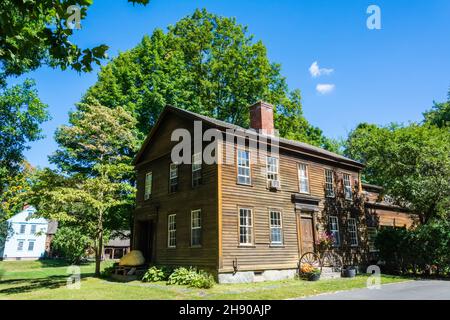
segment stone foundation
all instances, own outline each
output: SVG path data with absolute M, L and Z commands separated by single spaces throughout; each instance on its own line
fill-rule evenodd
M 280 280 L 293 279 L 297 273 L 297 269 L 289 269 L 285 270 L 267 270 L 259 272 L 249 271 L 245 271 L 233 273 L 219 273 L 218 278 L 218 282 L 222 284 L 237 283 L 247 283 L 269 281 L 275 281 Z

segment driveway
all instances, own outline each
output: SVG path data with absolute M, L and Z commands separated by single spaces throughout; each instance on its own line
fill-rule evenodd
M 358 289 L 314 296 L 307 297 L 301 299 L 312 300 L 450 300 L 450 281 L 434 280 L 418 280 L 399 283 L 382 285 L 380 289 Z

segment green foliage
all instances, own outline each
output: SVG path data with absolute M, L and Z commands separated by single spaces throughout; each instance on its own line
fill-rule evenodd
M 40 125 L 49 119 L 47 109 L 47 105 L 43 104 L 38 97 L 34 81 L 26 79 L 23 83 L 9 88 L 0 88 L 0 195 L 5 188 L 6 180 L 12 178 L 21 171 L 24 158 L 23 153 L 29 148 L 28 143 L 42 138 Z
M 393 272 L 426 272 L 435 271 L 439 274 L 450 274 L 450 222 L 441 220 L 434 221 L 410 230 L 403 229 L 387 228 L 382 229 L 378 234 L 375 243 L 376 247 L 380 250 L 380 258 L 385 261 L 387 270 Z
M 450 127 L 450 91 L 449 89 L 447 102 L 440 103 L 434 102 L 432 109 L 424 113 L 425 123 L 426 123 L 440 127 Z
M 425 223 L 434 217 L 447 217 L 450 211 L 450 145 L 450 130 L 446 128 L 440 128 L 426 124 L 420 125 L 414 123 L 407 126 L 393 125 L 386 127 L 380 127 L 363 123 L 350 133 L 345 149 L 345 154 L 350 157 L 366 164 L 364 171 L 364 180 L 371 183 L 380 185 L 385 188 L 385 192 L 391 196 L 397 204 L 407 206 L 415 213 L 420 214 L 421 222 Z
M 128 154 L 136 151 L 137 147 L 135 128 L 135 120 L 122 107 L 108 108 L 102 106 L 81 104 L 70 117 L 70 125 L 61 127 L 55 135 L 60 147 L 50 159 L 60 170 L 54 171 L 47 169 L 40 171 L 37 175 L 31 191 L 28 195 L 30 203 L 34 205 L 43 216 L 82 228 L 85 235 L 92 239 L 96 257 L 96 274 L 100 276 L 100 258 L 105 234 L 111 231 L 128 227 L 129 209 L 134 205 L 135 188 L 129 181 L 134 175 L 134 171 L 131 165 L 131 158 Z
M 196 10 L 192 16 L 185 17 L 169 28 L 166 33 L 158 29 L 150 36 L 145 36 L 139 45 L 132 49 L 122 53 L 110 63 L 103 67 L 98 77 L 98 82 L 88 90 L 83 101 L 94 98 L 107 107 L 123 106 L 133 113 L 138 121 L 138 126 L 142 137 L 147 135 L 165 105 L 169 104 L 245 127 L 249 126 L 249 113 L 248 106 L 259 100 L 269 101 L 276 106 L 275 122 L 280 131 L 281 136 L 299 140 L 320 146 L 334 148 L 333 144 L 323 137 L 322 132 L 308 123 L 303 116 L 300 91 L 296 90 L 290 92 L 285 79 L 280 72 L 280 65 L 269 61 L 266 48 L 261 41 L 255 42 L 245 27 L 237 23 L 235 19 L 223 17 L 210 13 L 205 10 Z
M 104 278 L 110 278 L 112 275 L 115 269 L 118 265 L 118 263 L 112 263 L 114 264 L 105 267 L 101 273 L 101 277 Z
M 75 226 L 67 227 L 59 227 L 52 242 L 52 248 L 62 255 L 66 260 L 73 264 L 79 264 L 86 255 L 88 249 L 92 246 L 92 242 L 90 238 L 84 234 L 83 229 Z
M 198 270 L 192 267 L 188 268 L 183 267 L 179 267 L 173 271 L 170 275 L 168 279 L 167 284 L 171 284 L 186 285 L 190 287 L 203 288 L 207 289 L 213 287 L 215 283 L 214 279 L 212 275 L 202 270 Z
M 2 70 L 0 70 L 0 85 L 4 83 L 6 77 L 11 75 L 17 76 L 35 69 L 44 63 L 54 67 L 58 67 L 65 70 L 68 66 L 78 71 L 91 71 L 93 63 L 100 64 L 101 59 L 105 58 L 108 47 L 104 45 L 100 45 L 91 49 L 83 49 L 72 43 L 69 38 L 73 35 L 73 30 L 67 27 L 66 23 L 73 12 L 67 12 L 68 6 L 75 5 L 80 8 L 80 18 L 84 19 L 87 14 L 87 10 L 92 4 L 93 0 L 1 0 L 0 5 L 0 62 Z M 147 4 L 150 0 L 129 0 L 129 2 Z
M 164 266 L 160 267 L 153 266 L 147 270 L 142 279 L 143 282 L 149 282 L 166 281 L 168 280 L 170 275 L 173 271 L 171 268 L 165 267 Z

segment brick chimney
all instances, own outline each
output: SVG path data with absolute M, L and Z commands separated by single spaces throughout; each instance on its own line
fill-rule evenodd
M 273 135 L 274 133 L 273 106 L 267 102 L 261 101 L 256 102 L 256 103 L 249 107 L 250 111 L 250 127 L 258 131 L 259 132 L 264 133 L 269 135 Z

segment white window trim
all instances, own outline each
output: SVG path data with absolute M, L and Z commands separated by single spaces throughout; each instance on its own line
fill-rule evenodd
M 358 236 L 357 223 L 355 218 L 349 218 L 348 221 L 348 230 L 350 237 L 350 243 L 351 247 L 357 247 L 358 245 Z M 351 243 L 354 239 L 355 243 Z
M 308 173 L 309 168 L 307 164 L 303 163 L 298 163 L 297 170 L 298 174 L 299 188 L 299 192 L 305 194 L 310 194 L 309 175 L 309 171 Z M 306 179 L 307 191 L 302 191 L 302 181 Z M 300 174 L 301 171 L 300 170 L 301 166 L 304 166 L 305 170 L 306 177 L 302 177 Z
M 30 252 L 34 251 L 35 247 L 35 241 L 33 240 L 29 240 L 28 243 L 27 251 Z M 33 247 L 30 251 L 30 243 L 33 243 Z
M 254 241 L 253 232 L 253 209 L 251 208 L 240 207 L 238 210 L 239 210 L 239 214 L 238 217 L 239 221 L 238 223 L 239 231 L 238 229 L 239 241 L 239 246 L 253 246 Z M 246 210 L 250 212 L 250 216 L 251 224 L 249 225 L 241 225 L 241 210 Z M 243 227 L 247 229 L 245 230 L 249 230 L 249 236 L 251 240 L 252 241 L 243 243 L 242 244 L 241 240 L 241 227 Z
M 252 180 L 251 177 L 251 152 L 247 150 L 243 149 L 237 149 L 237 183 L 243 185 L 251 185 Z M 248 166 L 246 166 L 240 165 L 240 160 L 239 162 L 240 156 L 239 158 L 240 152 L 243 152 L 248 153 Z M 239 168 L 249 169 L 248 170 L 248 176 L 246 175 L 241 175 L 239 172 Z M 249 178 L 248 179 L 248 183 L 242 182 L 239 181 L 240 176 L 241 177 L 245 179 Z
M 192 155 L 192 159 L 191 170 L 192 171 L 191 178 L 191 186 L 194 187 L 198 186 L 200 183 L 198 185 L 194 186 L 194 173 L 198 171 L 200 171 L 200 176 L 201 174 L 202 167 L 201 156 L 202 152 L 200 152 Z M 196 163 L 196 160 L 195 162 L 196 157 L 199 157 L 200 163 Z
M 19 234 L 26 234 L 26 224 L 20 224 L 19 227 Z M 23 233 L 22 230 L 22 226 L 23 228 Z
M 338 241 L 334 242 L 333 243 L 333 247 L 340 247 L 341 245 L 340 233 L 339 226 L 339 220 L 337 216 L 330 216 L 329 219 L 329 225 L 330 231 L 334 236 L 336 232 L 337 233 L 337 237 L 334 238 Z M 334 224 L 336 225 L 336 229 L 332 229 L 332 225 Z M 334 220 L 334 222 L 331 221 Z
M 37 230 L 36 232 L 37 228 L 37 225 L 33 224 L 32 224 L 30 228 L 30 234 L 32 235 L 36 234 Z M 34 231 L 33 233 L 33 229 L 34 227 Z
M 191 210 L 191 247 L 201 247 L 202 245 L 202 240 L 200 236 L 200 243 L 198 244 L 193 245 L 193 230 L 200 229 L 200 233 L 202 233 L 202 222 L 203 224 L 202 217 L 202 211 L 201 209 Z M 193 219 L 194 213 L 199 213 L 200 226 L 196 227 L 195 228 L 193 224 L 194 220 Z
M 18 240 L 17 243 L 17 251 L 24 251 L 24 248 L 25 240 Z M 20 249 L 19 248 L 19 244 L 22 243 L 22 245 Z
M 378 229 L 375 227 L 367 227 L 368 241 L 369 248 L 369 252 L 373 253 L 375 252 L 379 252 L 379 251 L 375 246 L 374 240 L 373 242 L 370 235 L 371 231 L 372 232 L 375 234 L 375 238 L 378 232 Z M 371 241 L 374 244 L 372 245 L 371 246 Z
M 270 236 L 269 234 L 270 240 L 270 244 L 274 246 L 282 246 L 284 243 L 283 238 L 283 219 L 281 210 L 271 209 L 269 211 L 269 220 Z M 279 215 L 279 219 L 280 223 L 279 227 L 277 224 L 276 226 L 272 225 L 272 221 L 271 217 L 272 213 L 278 213 Z M 279 229 L 280 231 L 280 241 L 273 241 L 272 236 L 272 229 Z
M 167 244 L 168 248 L 176 248 L 176 214 L 171 214 L 169 215 L 168 216 L 168 221 L 167 225 L 168 235 Z M 170 243 L 171 237 L 171 233 L 172 231 L 175 235 L 175 245 L 171 245 Z M 171 221 L 171 217 L 174 217 L 175 228 L 172 230 L 170 229 Z
M 270 156 L 266 156 L 266 163 L 267 177 L 267 181 L 269 182 L 273 180 L 277 181 L 281 180 L 279 178 L 279 159 L 278 157 Z M 270 171 L 269 168 L 269 158 L 275 159 L 276 160 L 275 165 L 276 171 Z M 277 178 L 275 179 L 271 179 L 270 180 L 269 175 L 273 175 Z
M 177 164 L 173 163 L 171 163 L 169 167 L 169 192 L 173 192 L 175 191 L 171 191 L 172 184 L 172 180 L 177 179 L 177 181 L 176 185 L 178 186 L 178 170 L 179 168 Z M 172 176 L 172 172 L 176 172 L 176 175 L 174 176 Z M 174 168 L 176 169 L 173 169 Z
M 150 197 L 152 193 L 152 189 L 153 181 L 152 171 L 148 172 L 147 172 L 145 176 L 144 191 L 144 200 L 148 200 Z
M 352 200 L 352 194 L 353 196 L 351 180 L 351 175 L 347 173 L 343 173 L 343 182 L 344 192 L 344 196 L 346 200 Z M 347 189 L 349 193 L 349 196 L 347 196 Z M 348 185 L 345 183 L 348 182 Z
M 325 192 L 326 192 L 325 196 L 329 198 L 334 198 L 335 196 L 335 185 L 334 187 L 335 182 L 334 175 L 334 171 L 331 169 L 326 169 L 324 170 L 325 180 Z M 327 173 L 331 173 L 330 177 L 331 177 L 331 192 L 329 195 L 328 190 L 329 192 L 328 186 L 330 183 L 327 182 Z

